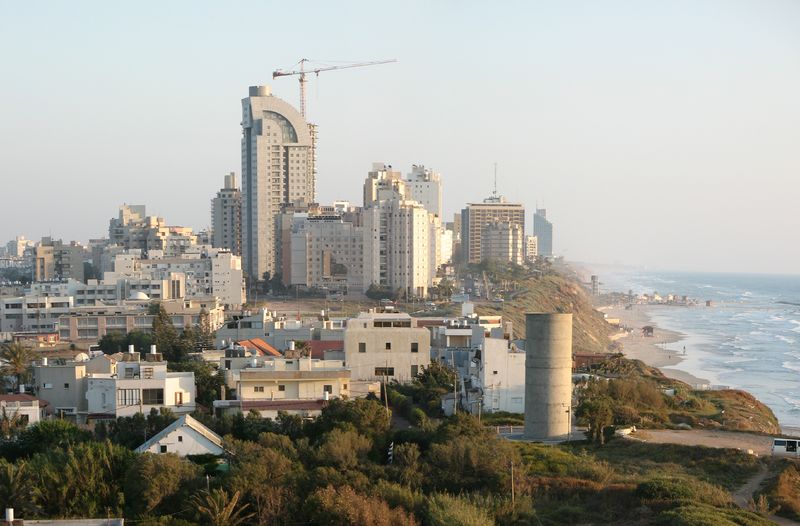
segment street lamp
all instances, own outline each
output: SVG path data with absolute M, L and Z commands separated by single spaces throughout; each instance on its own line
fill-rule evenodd
M 566 412 L 568 416 L 568 441 L 566 442 L 570 443 L 571 441 L 571 432 L 572 428 L 571 423 L 571 403 L 569 406 L 566 404 L 562 403 L 562 407 L 567 407 Z

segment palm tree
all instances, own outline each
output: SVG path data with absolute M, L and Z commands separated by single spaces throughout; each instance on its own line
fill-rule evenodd
M 16 379 L 16 387 L 19 387 L 28 374 L 30 365 L 35 357 L 35 355 L 31 348 L 25 346 L 18 342 L 4 344 L 0 349 L 0 372 L 5 376 L 14 376 Z
M 245 523 L 249 518 L 253 517 L 253 513 L 245 513 L 249 505 L 245 504 L 237 507 L 241 493 L 237 490 L 233 495 L 229 497 L 226 491 L 221 489 L 215 489 L 212 491 L 203 491 L 193 497 L 192 503 L 199 512 L 203 518 L 203 523 L 215 526 L 239 526 Z

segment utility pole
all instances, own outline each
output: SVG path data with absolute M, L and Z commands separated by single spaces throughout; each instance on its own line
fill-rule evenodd
M 455 351 L 451 350 L 451 361 L 453 365 L 454 373 L 454 402 L 453 415 L 457 415 L 457 404 L 458 406 L 457 397 L 458 374 L 454 358 L 454 352 Z
M 387 416 L 387 420 L 391 427 L 391 420 L 389 407 L 388 402 L 387 374 L 388 364 L 388 360 L 384 369 L 383 379 L 384 395 L 386 412 Z
M 514 473 L 514 465 L 513 461 L 510 462 L 511 472 L 511 488 L 512 506 L 516 505 L 515 504 L 515 494 Z

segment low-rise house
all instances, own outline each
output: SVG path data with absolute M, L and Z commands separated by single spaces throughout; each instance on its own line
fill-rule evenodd
M 360 313 L 358 317 L 348 320 L 344 340 L 345 365 L 352 371 L 352 378 L 356 380 L 379 380 L 384 379 L 405 382 L 411 381 L 422 369 L 430 364 L 430 334 L 428 329 L 417 327 L 416 320 L 406 313 L 387 313 L 370 312 Z
M 23 423 L 30 425 L 34 424 L 46 418 L 46 412 L 47 402 L 29 394 L 23 393 L 11 394 L 0 395 L 0 414 L 9 419 L 18 419 Z
M 138 453 L 174 453 L 180 456 L 209 454 L 217 456 L 223 454 L 222 438 L 200 422 L 187 414 L 180 417 L 174 422 L 155 435 L 135 450 Z
M 167 372 L 167 362 L 162 360 L 161 354 L 153 349 L 141 359 L 139 353 L 133 352 L 123 353 L 122 358 L 116 365 L 116 374 L 100 373 L 88 374 L 86 381 L 87 416 L 89 420 L 114 419 L 124 416 L 131 416 L 140 412 L 146 414 L 152 409 L 169 409 L 177 414 L 190 413 L 196 409 L 196 388 L 193 372 Z

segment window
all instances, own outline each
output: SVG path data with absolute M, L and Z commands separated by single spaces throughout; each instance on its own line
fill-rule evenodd
M 326 393 L 332 393 L 332 385 L 324 385 L 323 388 L 323 392 Z
M 419 349 L 419 344 L 416 342 L 412 342 L 411 345 L 411 352 L 414 353 L 418 353 Z
M 358 352 L 363 353 L 367 352 L 366 351 L 366 343 L 364 342 L 359 342 L 358 347 Z
M 375 376 L 394 376 L 394 368 L 392 367 L 376 367 L 375 370 Z
M 175 395 L 175 405 L 179 406 L 183 404 L 183 392 L 176 392 Z
M 140 401 L 140 393 L 138 389 L 117 389 L 117 406 L 125 406 L 138 405 Z
M 165 445 L 160 445 L 159 448 L 160 453 L 166 453 L 167 451 L 167 446 Z
M 386 350 L 391 350 L 391 342 L 386 342 L 385 347 Z
M 178 442 L 183 442 L 183 437 L 184 436 L 180 435 L 178 437 Z
M 347 390 L 348 388 L 348 384 L 344 383 L 342 388 L 344 389 L 342 390 Z
M 261 393 L 263 393 L 265 389 L 264 390 L 264 386 L 254 386 L 254 392 Z
M 153 376 L 153 368 L 151 367 L 144 367 L 143 370 L 142 377 L 145 379 L 151 379 Z
M 495 369 L 493 372 L 494 375 L 497 375 L 498 373 L 497 369 L 496 371 Z
M 157 389 L 142 389 L 142 400 L 145 405 L 164 405 L 164 391 L 161 387 Z
M 70 384 L 68 383 L 64 383 L 64 389 L 68 389 L 70 388 Z
M 411 376 L 412 378 L 417 376 L 419 371 L 419 366 L 417 365 L 412 365 L 411 368 Z
M 278 389 L 280 392 L 284 392 L 285 390 L 285 385 L 281 385 L 283 384 L 279 385 L 278 384 Z

